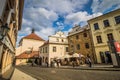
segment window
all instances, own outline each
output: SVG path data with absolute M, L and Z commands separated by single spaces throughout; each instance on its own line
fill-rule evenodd
M 53 50 L 53 52 L 56 52 L 56 47 L 54 45 Z
M 120 15 L 118 16 L 115 17 L 116 24 L 120 24 Z
M 42 53 L 42 47 L 40 50 L 40 53 Z
M 70 44 L 71 43 L 74 41 L 70 40 Z
M 97 43 L 102 43 L 102 39 L 101 36 L 96 36 L 97 40 Z
M 44 47 L 43 49 L 43 54 L 44 52 Z
M 79 39 L 79 37 L 80 36 L 76 35 L 76 39 Z
M 85 43 L 85 48 L 88 49 L 89 49 L 89 43 Z
M 109 27 L 110 25 L 108 20 L 104 20 L 103 22 L 105 27 Z
M 57 39 L 56 39 L 58 43 L 59 41 L 58 37 Z
M 78 51 L 79 49 L 80 51 L 80 45 L 78 44 L 76 46 Z
M 71 45 L 71 48 L 73 48 L 73 45 Z
M 83 37 L 87 37 L 87 33 L 82 34 L 85 36 Z
M 45 52 L 47 53 L 47 46 L 45 49 L 46 51 Z
M 63 38 L 62 41 L 63 42 L 64 42 Z
M 66 52 L 68 52 L 68 47 L 66 47 Z
M 99 29 L 98 23 L 95 23 L 94 25 L 94 29 L 97 30 Z
M 110 33 L 108 34 L 107 35 L 109 41 L 110 41 L 114 40 L 113 35 L 114 34 Z

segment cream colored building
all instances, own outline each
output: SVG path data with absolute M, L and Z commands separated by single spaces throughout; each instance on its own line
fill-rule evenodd
M 26 51 L 31 51 L 29 50 L 38 51 L 40 46 L 44 44 L 45 40 L 44 40 L 40 37 L 34 33 L 34 31 L 32 31 L 32 33 L 27 36 L 26 36 L 21 39 L 19 43 L 19 47 L 16 48 L 16 56 Z
M 100 63 L 111 63 L 111 54 L 109 49 L 108 42 L 112 40 L 118 41 L 120 44 L 120 9 L 118 9 L 114 11 L 108 13 L 92 19 L 88 21 L 88 23 L 91 28 L 92 35 L 94 44 L 95 51 L 97 59 L 97 62 Z
M 6 72 L 10 70 L 11 72 L 9 73 L 12 73 L 14 67 L 15 55 L 15 50 L 17 38 L 18 30 L 22 29 L 21 28 L 22 20 L 22 16 L 24 4 L 24 0 L 0 0 L 0 9 L 1 7 L 0 12 L 0 77 L 3 76 L 1 77 L 5 78 L 4 75 Z M 10 29 L 6 32 L 5 28 Z M 12 74 L 7 74 L 10 75 Z
M 57 59 L 62 57 L 66 54 L 68 53 L 68 42 L 67 38 L 63 32 L 59 31 L 57 32 L 56 33 L 56 34 L 49 36 L 48 41 L 45 42 L 40 48 L 40 57 L 42 58 L 43 64 L 43 66 L 46 60 L 47 60 L 49 64 L 50 64 L 50 63 L 53 59 L 57 58 Z

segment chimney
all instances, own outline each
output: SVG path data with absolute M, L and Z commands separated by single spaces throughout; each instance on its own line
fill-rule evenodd
M 33 29 L 32 27 L 32 32 L 30 33 L 34 33 L 35 31 L 34 27 Z

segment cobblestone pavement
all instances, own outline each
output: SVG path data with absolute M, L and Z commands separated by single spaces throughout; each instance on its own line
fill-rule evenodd
M 83 70 L 69 69 L 53 68 L 44 68 L 38 67 L 24 66 L 20 66 L 16 68 L 20 70 L 21 70 L 21 71 L 30 75 L 38 80 L 120 80 L 120 71 L 102 71 L 98 70 L 100 71 L 94 70 Z

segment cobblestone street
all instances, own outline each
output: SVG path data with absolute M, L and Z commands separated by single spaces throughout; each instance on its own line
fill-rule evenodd
M 85 70 L 73 69 L 69 69 L 53 68 L 46 68 L 36 67 L 20 66 L 16 68 L 23 72 L 37 79 L 38 80 L 120 80 L 120 71 L 102 71 L 98 70 L 100 71 L 94 70 Z

